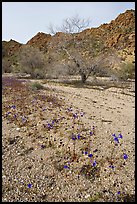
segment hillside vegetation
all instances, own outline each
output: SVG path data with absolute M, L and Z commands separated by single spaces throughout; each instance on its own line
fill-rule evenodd
M 91 66 L 97 66 L 97 69 L 92 70 L 88 74 L 104 75 L 115 76 L 121 79 L 134 78 L 135 48 L 135 10 L 127 10 L 126 12 L 121 14 L 114 20 L 113 20 L 108 24 L 103 24 L 96 28 L 92 28 L 86 29 L 81 32 L 77 33 L 68 33 L 58 32 L 53 36 L 45 33 L 39 32 L 33 37 L 25 44 L 22 44 L 11 39 L 9 42 L 3 41 L 2 44 L 3 68 L 3 72 L 25 72 L 30 74 L 33 72 L 37 72 L 31 77 L 35 78 L 58 77 L 61 75 L 69 75 L 80 74 L 81 76 L 88 73 L 85 70 Z M 36 61 L 40 61 L 44 59 L 42 66 L 39 66 L 36 64 L 31 67 L 29 62 L 29 66 L 24 71 L 24 65 L 22 62 L 22 51 L 24 54 L 24 49 L 26 50 L 25 57 L 29 60 L 28 54 L 32 49 L 31 53 L 34 53 L 33 49 L 35 49 L 35 56 L 40 55 L 42 56 Z M 82 67 L 82 74 L 75 68 L 77 67 Z

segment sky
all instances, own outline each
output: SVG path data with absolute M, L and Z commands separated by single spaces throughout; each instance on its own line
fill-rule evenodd
M 85 19 L 90 19 L 90 27 L 98 27 L 102 24 L 109 23 L 117 17 L 120 13 L 124 13 L 127 10 L 131 9 L 135 9 L 135 2 L 2 2 L 2 40 L 10 41 L 11 39 L 24 44 L 26 43 L 39 32 L 50 33 L 49 26 L 51 23 L 54 27 L 62 25 L 64 19 L 70 17 L 70 18 L 78 14 L 80 18 Z

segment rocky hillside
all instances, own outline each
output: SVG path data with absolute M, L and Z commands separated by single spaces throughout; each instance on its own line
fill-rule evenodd
M 6 57 L 14 55 L 17 51 L 18 52 L 22 45 L 22 44 L 16 41 L 11 39 L 11 40 L 7 42 L 8 41 L 2 41 L 2 53 L 3 57 Z
M 36 46 L 34 47 L 39 47 L 40 50 L 43 50 L 46 46 L 49 41 L 50 43 L 51 38 L 52 38 L 50 34 L 47 34 L 40 32 L 26 43 L 28 44 L 26 45 Z
M 36 34 L 33 38 L 29 40 L 26 44 L 32 46 L 37 47 L 44 52 L 47 59 L 62 61 L 68 60 L 64 52 L 59 52 L 60 47 L 63 45 L 73 54 L 79 51 L 82 55 L 88 59 L 88 57 L 96 55 L 97 53 L 100 54 L 108 53 L 108 55 L 112 54 L 112 53 L 119 57 L 122 61 L 126 61 L 134 63 L 135 61 L 135 10 L 127 10 L 126 12 L 121 14 L 114 20 L 107 24 L 102 24 L 97 28 L 93 28 L 87 29 L 79 33 L 75 34 L 67 34 L 60 32 L 56 33 L 53 37 L 49 34 L 44 33 L 40 32 Z M 2 41 L 2 45 L 4 56 L 11 56 L 18 52 L 21 47 L 25 46 L 11 39 L 9 42 Z

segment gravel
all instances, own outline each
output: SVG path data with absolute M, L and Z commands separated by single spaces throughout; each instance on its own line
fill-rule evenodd
M 53 106 L 54 103 L 37 100 L 36 111 L 32 111 L 35 105 L 30 103 L 33 97 L 23 100 L 27 110 L 31 112 L 28 116 L 28 124 L 19 127 L 19 123 L 9 120 L 5 116 L 6 111 L 5 107 L 9 105 L 11 96 L 3 95 L 3 108 L 2 137 L 2 201 L 5 202 L 77 202 L 112 202 L 134 200 L 135 190 L 135 166 L 134 125 L 133 119 L 128 123 L 128 127 L 121 126 L 123 137 L 118 145 L 114 145 L 110 134 L 114 133 L 114 124 L 118 125 L 119 118 L 121 117 L 120 124 L 123 119 L 123 113 L 115 118 L 111 118 L 112 123 L 105 125 L 99 118 L 105 116 L 104 108 L 100 109 L 101 113 L 96 112 L 101 103 L 96 99 L 98 103 L 92 103 L 94 107 L 89 108 L 86 104 L 90 105 L 89 98 L 81 98 L 86 96 L 91 97 L 88 93 L 89 89 L 81 90 L 81 94 L 78 89 L 65 89 L 64 86 L 53 87 L 55 92 L 51 95 L 54 95 L 63 102 L 62 106 Z M 73 105 L 73 113 L 78 113 L 85 112 L 85 116 L 79 116 L 77 120 L 73 118 L 71 112 L 66 110 Z M 92 165 L 93 161 L 89 156 L 82 153 L 88 147 L 88 154 L 93 154 L 94 158 L 97 162 L 97 166 L 93 169 Z M 82 136 L 80 140 L 74 140 L 70 139 L 73 131 L 78 134 L 79 130 Z M 53 128 L 49 129 L 44 129 L 43 124 L 51 123 L 55 118 Z M 127 105 L 119 105 L 123 99 L 116 104 L 121 107 L 130 107 L 129 100 L 131 96 L 125 95 L 127 98 Z M 93 125 L 95 126 L 95 134 L 90 137 L 88 135 Z M 51 94 L 49 90 L 42 90 L 40 94 Z M 106 91 L 106 95 L 100 95 L 100 97 L 115 96 Z M 98 91 L 94 89 L 93 94 L 99 98 Z M 122 155 L 127 152 L 128 159 L 124 160 Z M 92 114 L 97 115 L 93 119 L 89 119 Z M 114 165 L 115 169 L 109 168 L 110 164 Z M 46 107 L 46 111 L 42 111 L 42 107 Z M 112 158 L 113 147 L 115 157 Z M 65 170 L 64 165 L 69 165 Z M 125 130 L 129 131 L 129 134 L 126 134 Z M 73 99 L 70 97 L 73 92 Z M 79 95 L 85 93 L 85 96 Z M 108 114 L 105 119 L 111 115 Z M 125 120 L 123 124 L 127 122 Z

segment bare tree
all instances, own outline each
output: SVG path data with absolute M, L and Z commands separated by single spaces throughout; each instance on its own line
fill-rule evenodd
M 86 28 L 89 24 L 89 19 L 82 19 L 77 15 L 73 16 L 75 17 L 70 18 L 66 18 L 63 22 L 61 27 L 55 29 L 51 24 L 50 30 L 53 34 L 53 31 L 55 35 L 53 36 L 54 40 L 49 43 L 52 43 L 51 47 L 56 47 L 56 53 L 60 54 L 61 55 L 63 51 L 67 57 L 67 61 L 63 62 L 66 67 L 67 70 L 68 68 L 68 73 L 70 73 L 77 74 L 81 76 L 81 82 L 84 84 L 90 75 L 94 76 L 94 78 L 98 75 L 109 75 L 110 69 L 110 67 L 108 70 L 108 65 L 110 65 L 110 61 L 113 64 L 115 64 L 117 60 L 119 65 L 121 61 L 118 57 L 117 54 L 114 53 L 114 49 L 112 52 L 108 53 L 108 51 L 105 47 L 103 40 L 99 39 L 95 36 L 92 36 L 88 42 L 86 38 L 84 38 L 84 35 L 80 36 L 79 32 Z M 82 38 L 78 44 L 77 38 L 78 37 Z M 84 53 L 88 53 L 88 57 L 84 55 L 86 54 Z M 63 32 L 56 32 L 56 30 L 61 31 Z
M 95 56 L 87 58 L 85 58 L 79 53 L 81 52 L 76 52 L 72 54 L 69 53 L 67 49 L 63 48 L 63 50 L 65 50 L 69 57 L 72 63 L 68 64 L 68 66 L 66 65 L 68 69 L 69 72 L 71 73 L 80 75 L 82 84 L 83 83 L 85 83 L 89 76 L 92 75 L 94 78 L 95 79 L 97 74 L 106 75 L 108 72 L 106 60 L 106 55 L 104 54 L 102 54 Z
M 89 18 L 87 19 L 83 19 L 78 16 L 79 15 L 72 16 L 74 17 L 64 19 L 64 20 L 61 27 L 57 27 L 55 28 L 51 23 L 49 28 L 51 33 L 53 34 L 57 34 L 53 36 L 54 38 L 54 46 L 58 46 L 57 47 L 58 52 L 64 52 L 67 56 L 68 60 L 68 64 L 66 61 L 66 66 L 69 72 L 73 71 L 74 74 L 77 74 L 81 76 L 81 83 L 85 83 L 88 78 L 91 74 L 94 75 L 101 70 L 99 64 L 102 63 L 103 57 L 103 56 L 98 57 L 98 54 L 94 48 L 94 46 L 97 42 L 97 39 L 92 39 L 91 41 L 92 45 L 91 56 L 89 59 L 83 57 L 81 51 L 79 51 L 82 50 L 81 44 L 79 47 L 76 38 L 76 34 L 83 30 L 89 26 L 90 22 Z M 70 44 L 73 44 L 77 49 L 74 48 L 73 50 L 68 48 Z M 61 43 L 59 42 L 58 38 L 57 33 L 59 33 Z M 57 32 L 57 30 L 63 32 L 61 33 Z M 57 44 L 56 40 L 57 38 L 58 42 Z M 103 49 L 103 47 L 101 44 L 102 48 L 99 49 Z M 83 41 L 84 43 L 84 38 Z
M 45 74 L 45 70 L 46 72 L 44 65 L 45 64 L 44 60 L 44 56 L 42 52 L 37 48 L 29 46 L 30 45 L 25 45 L 22 49 L 19 55 L 19 63 L 21 71 L 31 75 L 32 78 L 44 78 Z
M 78 33 L 87 28 L 88 28 L 88 25 L 89 27 L 91 20 L 90 22 L 90 18 L 85 19 L 83 18 L 82 20 L 81 16 L 80 18 L 78 14 L 74 15 L 74 16 L 64 19 L 62 25 L 60 27 L 56 27 L 54 26 L 50 23 L 49 27 L 48 28 L 51 34 L 55 34 L 60 31 L 60 32 L 69 33 Z

